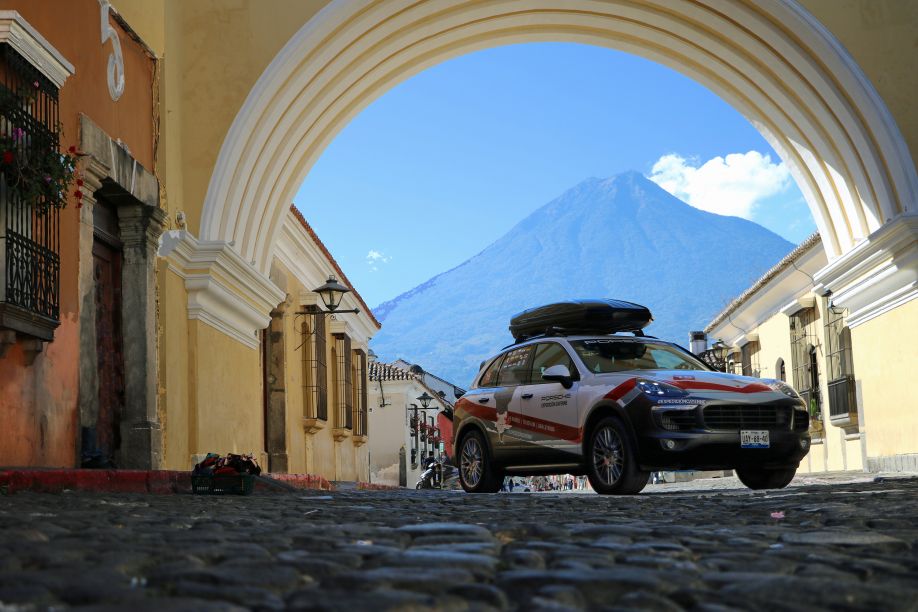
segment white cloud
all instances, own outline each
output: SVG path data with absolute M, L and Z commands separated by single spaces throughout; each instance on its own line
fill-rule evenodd
M 391 257 L 386 255 L 382 252 L 371 249 L 366 256 L 367 263 L 372 271 L 378 271 L 378 264 L 385 264 L 391 261 Z
M 716 157 L 700 165 L 698 159 L 687 159 L 677 154 L 665 154 L 653 165 L 650 178 L 668 192 L 697 208 L 719 214 L 751 218 L 756 205 L 762 201 L 783 191 L 791 185 L 791 178 L 787 167 L 783 162 L 773 163 L 769 155 L 763 155 L 755 150 L 744 153 L 735 153 Z

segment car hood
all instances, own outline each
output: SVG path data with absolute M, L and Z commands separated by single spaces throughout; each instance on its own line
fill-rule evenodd
M 702 400 L 707 399 L 716 400 L 766 402 L 791 399 L 782 392 L 769 386 L 769 380 L 718 372 L 675 370 L 647 370 L 616 373 L 618 378 L 615 389 L 610 392 L 610 396 L 617 398 L 623 396 L 631 391 L 638 380 L 651 380 L 676 386 L 686 391 L 691 397 Z M 601 384 L 609 384 L 603 379 L 610 375 L 598 375 L 595 380 Z M 621 375 L 626 375 L 628 379 L 622 380 Z
M 674 385 L 692 393 L 705 391 L 743 393 L 774 392 L 767 381 L 757 378 L 726 373 L 717 372 L 674 370 L 657 370 L 648 372 L 644 378 Z

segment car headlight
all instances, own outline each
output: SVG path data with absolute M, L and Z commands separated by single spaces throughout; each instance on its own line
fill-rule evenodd
M 767 380 L 766 383 L 772 390 L 780 392 L 794 399 L 800 399 L 799 395 L 791 386 L 784 382 L 779 380 Z
M 666 383 L 648 380 L 639 380 L 634 384 L 640 391 L 649 396 L 657 398 L 672 397 L 686 397 L 687 392 L 680 388 L 670 384 Z

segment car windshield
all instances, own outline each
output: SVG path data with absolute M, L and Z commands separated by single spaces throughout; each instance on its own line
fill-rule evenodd
M 675 369 L 680 370 L 709 370 L 703 363 L 686 352 L 664 343 L 642 341 L 620 340 L 607 338 L 570 341 L 571 344 L 586 367 L 593 373 L 607 373 L 631 370 Z

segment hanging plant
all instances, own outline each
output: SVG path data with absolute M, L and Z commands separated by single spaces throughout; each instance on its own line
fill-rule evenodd
M 33 133 L 17 123 L 31 106 L 36 93 L 23 88 L 16 92 L 0 86 L 0 173 L 4 178 L 9 195 L 21 202 L 33 206 L 37 212 L 43 213 L 52 208 L 58 209 L 66 206 L 68 193 L 72 184 L 77 184 L 74 193 L 79 208 L 82 204 L 82 180 L 79 175 L 78 160 L 82 155 L 73 145 L 63 154 L 53 146 L 53 136 L 50 131 Z M 39 85 L 37 81 L 31 84 L 37 92 Z

